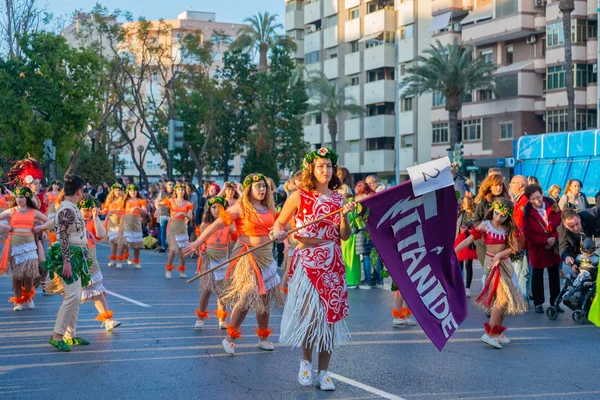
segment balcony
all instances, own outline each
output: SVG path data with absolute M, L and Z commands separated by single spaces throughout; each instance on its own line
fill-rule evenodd
M 568 104 L 566 90 L 564 89 L 559 91 L 548 91 L 546 94 L 546 109 L 561 108 L 566 108 Z M 575 88 L 575 106 L 579 108 L 586 108 L 588 103 L 586 87 L 582 88 Z M 598 101 L 594 98 L 594 105 Z
M 364 18 L 364 35 L 370 35 L 379 32 L 385 31 L 392 32 L 396 32 L 396 12 L 393 10 L 389 10 L 384 9 L 368 14 Z
M 321 9 L 321 0 L 315 0 L 309 3 L 304 3 L 304 25 L 309 24 L 322 18 Z
M 359 173 L 361 172 L 360 163 L 360 153 L 358 152 L 346 152 L 348 153 L 344 153 L 344 162 L 343 166 L 347 168 L 351 173 Z
M 345 9 L 349 9 L 360 5 L 361 1 L 362 0 L 346 0 L 345 3 Z
M 400 112 L 398 117 L 398 121 L 399 127 L 398 126 L 399 135 L 410 134 L 414 133 L 414 115 L 412 111 L 406 112 Z M 414 98 L 413 101 L 417 101 Z
M 457 41 L 459 45 L 462 45 L 462 36 L 460 32 L 444 32 L 439 34 L 438 34 L 433 37 L 433 40 L 439 40 L 440 42 L 443 46 L 450 45 L 454 44 L 455 41 Z
M 364 84 L 364 99 L 363 104 L 374 104 L 382 102 L 395 102 L 396 98 L 395 94 L 395 90 L 396 82 L 393 80 L 378 80 L 380 81 L 371 82 Z
M 383 137 L 395 137 L 395 115 L 379 115 L 377 116 L 368 117 L 364 119 L 364 138 L 367 139 Z
M 356 85 L 357 86 L 347 86 L 344 91 L 346 101 L 347 103 L 349 99 L 353 99 L 354 103 L 359 104 L 360 96 L 360 86 Z
M 546 49 L 546 62 L 548 66 L 552 66 L 558 64 L 564 64 L 565 60 L 564 55 L 564 49 L 563 45 L 558 47 L 554 47 Z M 573 63 L 587 63 L 587 48 L 586 44 L 578 43 L 572 45 L 572 57 Z
M 524 38 L 535 32 L 535 15 L 518 13 L 500 18 L 478 22 L 470 25 L 463 25 L 462 32 L 463 43 L 466 45 L 482 46 L 487 44 Z
M 321 50 L 322 48 L 321 33 L 322 32 L 319 31 L 305 35 L 304 40 L 304 49 L 305 53 L 308 53 Z
M 351 75 L 359 73 L 361 71 L 360 60 L 360 54 L 359 52 L 356 52 L 345 55 L 345 69 L 344 74 L 347 75 Z
M 321 138 L 321 128 L 322 124 L 311 124 L 313 125 L 308 125 L 303 127 L 304 138 L 308 143 L 313 144 L 318 144 L 322 143 Z
M 336 0 L 322 0 L 324 3 L 324 16 L 327 17 L 335 14 L 338 13 L 338 1 Z
M 411 62 L 415 58 L 414 43 L 414 38 L 410 38 L 408 39 L 400 40 L 398 43 L 398 63 Z
M 544 98 L 540 98 L 542 99 L 536 99 L 534 103 L 534 110 L 535 114 L 540 115 L 541 115 L 545 114 L 546 110 L 546 102 Z
M 587 101 L 588 108 L 596 108 L 597 104 L 598 87 L 597 86 L 589 83 L 586 89 Z
M 356 18 L 345 22 L 345 39 L 344 37 L 345 42 L 349 42 L 361 39 L 361 18 Z
M 402 26 L 414 23 L 415 22 L 414 11 L 414 5 L 413 1 L 409 1 L 405 2 L 397 2 L 397 17 L 397 26 Z
M 410 167 L 414 165 L 414 156 L 413 149 L 411 148 L 402 148 L 400 149 L 399 150 L 399 170 L 402 171 L 406 171 L 408 167 Z
M 587 44 L 587 59 L 588 61 L 595 60 L 598 58 L 598 40 L 594 38 L 595 39 L 588 39 Z
M 344 121 L 344 140 L 347 141 L 360 140 L 360 126 L 361 118 L 351 118 L 353 119 L 348 119 Z
M 462 106 L 462 119 L 468 119 L 479 118 L 484 116 L 488 116 L 492 114 L 517 113 L 523 111 L 534 111 L 534 98 L 523 98 L 520 97 L 503 100 L 503 99 L 480 102 L 469 103 Z
M 537 73 L 546 73 L 546 59 L 544 58 L 540 58 L 538 59 L 534 59 L 534 69 L 536 72 Z
M 371 47 L 366 49 L 364 53 L 364 70 L 370 70 L 383 67 L 395 67 L 395 62 L 396 52 L 394 47 L 390 45 L 382 44 L 382 45 Z
M 395 163 L 395 150 L 375 150 L 371 151 L 364 151 L 364 161 L 363 165 L 362 172 L 369 173 L 389 172 L 394 171 Z
M 542 15 L 542 16 L 539 15 L 534 18 L 534 22 L 535 30 L 539 32 L 545 32 L 547 23 L 546 22 L 546 17 Z
M 328 48 L 333 47 L 338 45 L 338 32 L 337 25 L 333 27 L 327 28 L 323 30 L 323 40 L 324 48 Z
M 285 26 L 286 30 L 300 29 L 304 30 L 304 16 L 302 11 L 294 10 L 296 11 L 292 11 L 286 12 L 285 21 Z
M 463 0 L 432 0 L 431 5 L 432 15 L 436 15 L 447 11 L 456 10 L 463 10 Z
M 591 17 L 597 18 L 597 0 L 587 0 L 587 14 L 590 18 Z
M 323 68 L 323 72 L 328 79 L 333 79 L 338 77 L 338 59 L 336 58 L 331 58 L 333 59 L 328 59 L 324 61 Z

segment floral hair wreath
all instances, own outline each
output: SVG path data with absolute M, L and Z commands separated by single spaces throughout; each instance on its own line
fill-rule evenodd
M 123 185 L 119 183 L 117 183 L 113 184 L 110 188 L 112 190 L 124 190 L 124 189 Z
M 261 180 L 266 182 L 266 179 L 264 175 L 262 174 L 252 174 L 245 179 L 243 183 L 243 187 L 244 189 L 246 188 L 253 183 L 255 183 L 261 181 Z
M 62 188 L 63 185 L 61 181 L 57 180 L 53 180 L 50 184 L 51 185 L 49 186 L 56 185 L 60 188 Z
M 314 160 L 318 158 L 329 158 L 332 162 L 333 166 L 336 166 L 339 157 L 337 153 L 332 149 L 328 147 L 322 147 L 318 149 L 311 152 L 306 155 L 303 161 L 303 167 L 302 165 L 303 170 L 307 169 Z
M 224 186 L 228 188 L 235 188 L 235 184 L 232 182 L 225 182 Z
M 97 208 L 98 206 L 98 202 L 94 199 L 83 199 L 85 200 L 81 200 L 77 205 L 79 209 L 90 209 Z
M 227 200 L 225 198 L 218 196 L 213 197 L 209 198 L 208 202 L 209 206 L 212 206 L 216 204 L 220 205 L 225 209 L 227 209 L 229 205 Z
M 14 195 L 17 196 L 23 196 L 27 198 L 31 198 L 33 194 L 33 192 L 27 187 L 20 187 L 14 190 Z
M 127 191 L 129 192 L 131 190 L 139 191 L 139 187 L 138 186 L 134 184 L 131 184 L 127 186 Z
M 184 189 L 184 190 L 188 188 L 187 187 L 186 185 L 181 183 L 178 183 L 174 185 L 174 190 L 175 190 L 179 188 Z
M 492 205 L 492 208 L 497 211 L 505 215 L 512 216 L 513 212 L 512 209 L 498 202 L 494 202 Z

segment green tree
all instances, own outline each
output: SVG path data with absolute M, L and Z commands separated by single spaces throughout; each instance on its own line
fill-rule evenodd
M 331 138 L 331 145 L 333 150 L 337 150 L 338 118 L 345 112 L 352 114 L 360 114 L 364 113 L 364 108 L 358 104 L 354 98 L 348 98 L 344 99 L 345 85 L 336 83 L 331 83 L 322 72 L 310 78 L 307 83 L 311 100 L 308 107 L 309 111 L 317 112 L 326 114 L 328 119 L 328 128 Z
M 562 13 L 562 17 L 564 36 L 564 46 L 565 62 L 564 66 L 565 76 L 565 82 L 567 97 L 567 131 L 575 131 L 575 106 L 574 79 L 572 55 L 571 19 L 572 13 L 575 8 L 574 0 L 559 0 L 559 9 Z
M 458 129 L 458 114 L 462 106 L 462 99 L 465 94 L 475 90 L 495 90 L 496 78 L 491 74 L 495 68 L 492 64 L 488 64 L 480 57 L 474 58 L 472 47 L 461 47 L 456 41 L 451 45 L 443 45 L 438 41 L 424 52 L 426 56 L 419 56 L 416 63 L 407 68 L 407 76 L 401 81 L 405 88 L 402 97 L 419 96 L 425 93 L 439 93 L 447 99 L 445 107 L 449 114 L 450 146 L 461 141 Z
M 106 181 L 109 182 L 114 182 L 116 178 L 112 163 L 103 147 L 98 147 L 95 152 L 87 151 L 83 152 L 76 168 L 75 169 L 75 173 L 83 177 L 85 181 L 89 181 L 96 187 Z

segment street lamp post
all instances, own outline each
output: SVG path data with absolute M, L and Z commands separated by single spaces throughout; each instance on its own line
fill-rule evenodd
M 139 160 L 140 165 L 139 176 L 139 181 L 141 187 L 142 181 L 142 174 L 143 164 L 142 153 L 143 153 L 145 149 L 144 146 L 140 145 L 138 147 L 137 145 L 137 150 L 139 153 Z

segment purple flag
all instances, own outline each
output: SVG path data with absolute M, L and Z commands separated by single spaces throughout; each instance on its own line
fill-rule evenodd
M 367 229 L 375 246 L 393 279 L 423 329 L 435 346 L 441 351 L 450 337 L 467 316 L 467 304 L 463 280 L 458 261 L 454 251 L 455 232 L 457 217 L 457 203 L 455 191 L 453 186 L 446 187 L 415 197 L 411 183 L 408 181 L 372 196 L 361 202 L 363 207 L 369 209 Z

